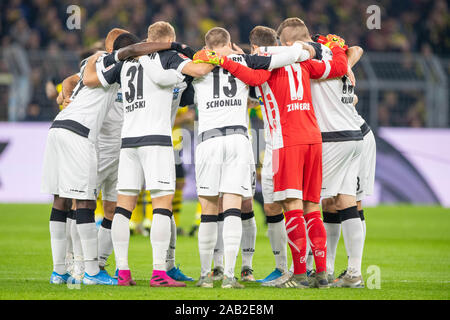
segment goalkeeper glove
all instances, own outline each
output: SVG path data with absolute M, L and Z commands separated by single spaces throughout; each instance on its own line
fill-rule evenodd
M 221 64 L 220 58 L 218 54 L 214 51 L 206 49 L 202 49 L 195 54 L 193 58 L 193 62 L 196 63 L 207 63 L 215 65 L 217 65 Z
M 321 35 L 315 36 L 315 41 L 324 45 L 330 48 L 331 49 L 336 46 L 338 46 L 342 48 L 346 51 L 348 48 L 347 44 L 346 46 L 345 44 L 345 40 L 338 36 L 333 34 L 328 34 L 327 36 L 323 36 Z

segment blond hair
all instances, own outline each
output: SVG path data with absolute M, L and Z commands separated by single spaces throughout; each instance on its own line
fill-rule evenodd
M 222 47 L 223 47 L 229 44 L 231 40 L 231 37 L 229 33 L 226 29 L 219 27 L 214 27 L 207 32 L 205 36 L 205 43 L 208 48 L 211 49 Z
M 288 18 L 283 21 L 280 25 L 277 30 L 277 34 L 279 37 L 282 43 L 298 41 L 307 41 L 310 36 L 309 30 L 303 20 L 294 16 L 293 18 Z
M 159 21 L 152 24 L 148 27 L 148 41 L 152 41 L 152 42 L 164 40 L 167 38 L 167 40 L 172 39 L 175 41 L 176 37 L 175 31 L 172 25 L 167 22 L 163 21 Z

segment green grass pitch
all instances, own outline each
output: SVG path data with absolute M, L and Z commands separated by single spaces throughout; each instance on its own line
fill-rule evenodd
M 225 290 L 220 288 L 220 283 L 216 283 L 214 289 L 206 289 L 196 288 L 194 283 L 189 283 L 187 288 L 149 288 L 152 258 L 149 238 L 138 235 L 131 237 L 130 245 L 129 260 L 133 275 L 138 285 L 134 287 L 125 287 L 83 286 L 79 289 L 71 289 L 64 285 L 50 285 L 49 281 L 52 265 L 48 224 L 50 205 L 34 205 L 0 204 L 0 299 L 177 299 L 181 300 L 210 299 L 262 300 L 277 299 L 287 300 L 328 299 L 450 299 L 450 210 L 437 207 L 383 206 L 365 209 L 367 235 L 363 261 L 363 276 L 368 280 L 367 268 L 372 265 L 379 266 L 381 273 L 381 289 L 349 289 L 331 288 L 326 290 L 310 289 L 305 290 L 265 288 L 257 284 L 246 284 L 245 290 Z M 256 278 L 262 278 L 273 270 L 274 262 L 261 211 L 258 206 L 256 210 L 258 233 L 253 265 Z M 178 237 L 176 259 L 185 273 L 195 278 L 199 275 L 200 264 L 196 237 Z M 181 218 L 182 227 L 188 229 L 194 219 L 195 202 L 185 202 Z M 346 256 L 342 236 L 337 253 L 336 272 L 342 271 L 346 266 Z M 114 271 L 114 258 L 110 257 L 111 264 L 107 268 L 110 273 Z M 237 273 L 240 269 L 240 257 L 238 257 Z

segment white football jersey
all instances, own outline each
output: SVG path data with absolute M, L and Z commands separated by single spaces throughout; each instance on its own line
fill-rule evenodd
M 247 102 L 249 91 L 248 85 L 236 78 L 226 70 L 216 66 L 212 71 L 203 77 L 194 79 L 193 83 L 197 103 L 199 123 L 199 134 L 208 130 L 230 126 L 242 126 L 248 129 L 248 123 Z M 243 56 L 239 55 L 230 55 L 228 57 L 241 64 L 248 66 Z
M 115 100 L 109 107 L 98 136 L 97 142 L 97 146 L 99 153 L 99 158 L 119 157 L 119 155 L 121 144 L 121 133 L 123 121 L 122 93 L 123 91 L 119 88 Z
M 326 142 L 329 135 L 333 141 L 358 140 L 362 138 L 356 132 L 360 130 L 360 126 L 356 119 L 357 112 L 353 104 L 354 94 L 354 87 L 348 78 L 344 76 L 345 77 L 328 80 L 311 80 L 311 88 L 312 100 L 316 117 L 318 122 L 319 127 L 322 133 L 323 141 Z M 322 54 L 322 60 L 332 60 L 332 51 L 327 47 L 321 44 Z
M 145 146 L 149 145 L 172 146 L 171 131 L 171 109 L 174 86 L 185 79 L 180 72 L 184 65 L 192 60 L 174 51 L 168 50 L 142 57 L 138 60 L 131 59 L 117 64 L 111 69 L 99 75 L 99 79 L 105 87 L 117 82 L 121 83 L 122 89 L 123 109 L 124 117 L 122 131 L 122 148 Z M 160 78 L 164 81 L 170 78 L 175 81 L 159 82 Z
M 56 117 L 52 127 L 64 128 L 86 137 L 95 143 L 106 114 L 108 107 L 112 105 L 117 95 L 117 91 L 120 86 L 116 84 L 110 88 L 97 87 L 93 88 L 86 87 L 83 83 L 83 76 L 86 63 L 84 59 L 79 73 L 80 79 L 73 91 L 69 105 L 59 113 Z M 110 65 L 109 60 L 114 59 L 113 54 L 104 54 L 97 60 L 96 64 L 97 70 L 105 70 L 106 66 Z

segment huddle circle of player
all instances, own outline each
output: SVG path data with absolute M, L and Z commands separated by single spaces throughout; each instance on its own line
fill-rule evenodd
M 50 217 L 50 228 L 53 269 L 49 282 L 54 284 L 81 283 L 88 285 L 135 285 L 128 262 L 130 232 L 129 223 L 142 189 L 151 193 L 153 216 L 150 234 L 153 266 L 150 287 L 186 287 L 186 281 L 195 281 L 175 266 L 175 255 L 177 228 L 173 214 L 176 172 L 172 130 L 178 108 L 195 104 L 198 114 L 198 137 L 195 152 L 195 179 L 201 214 L 198 235 L 200 271 L 196 287 L 213 288 L 215 280 L 221 280 L 221 288 L 245 288 L 241 282 L 257 281 L 263 286 L 283 288 L 326 288 L 333 287 L 364 288 L 361 266 L 365 236 L 365 222 L 361 201 L 373 192 L 375 165 L 375 138 L 370 128 L 356 110 L 355 80 L 352 69 L 364 53 L 359 46 L 348 47 L 343 39 L 335 35 L 311 37 L 305 23 L 300 18 L 290 18 L 283 21 L 276 31 L 264 26 L 256 26 L 249 35 L 251 53 L 247 54 L 233 44 L 227 30 L 217 27 L 210 29 L 205 36 L 205 48 L 197 52 L 186 45 L 177 43 L 174 28 L 167 22 L 159 21 L 149 26 L 147 39 L 141 42 L 136 36 L 122 29 L 112 29 L 106 37 L 104 49 L 81 61 L 80 72 L 64 79 L 59 100 L 65 107 L 56 117 L 48 133 L 44 159 L 42 191 L 55 196 Z M 248 110 L 254 104 L 261 106 L 266 144 L 261 179 L 269 238 L 276 268 L 265 279 L 255 280 L 252 259 L 255 250 L 256 226 L 252 205 L 255 188 L 255 165 L 248 125 Z M 347 269 L 335 278 L 334 263 L 341 229 L 348 258 Z M 96 200 L 101 190 L 105 216 L 98 231 L 94 216 Z M 114 249 L 116 272 L 112 277 L 104 268 Z M 242 252 L 241 281 L 235 277 L 235 265 L 240 248 Z M 291 251 L 292 263 L 288 269 L 287 243 Z

